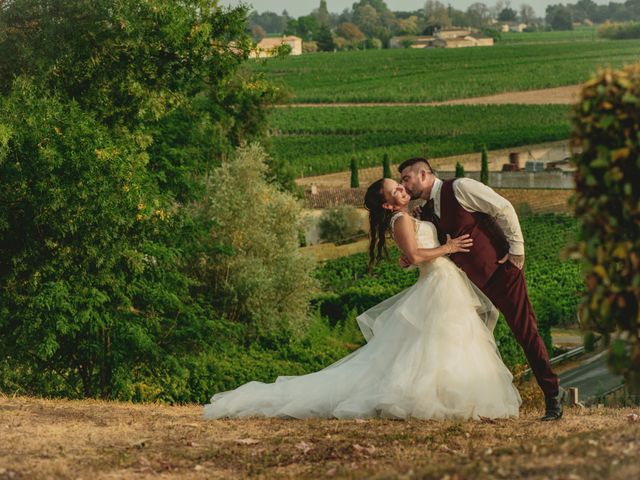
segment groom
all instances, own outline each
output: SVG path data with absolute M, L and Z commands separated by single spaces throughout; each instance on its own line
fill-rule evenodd
M 552 371 L 547 350 L 538 332 L 535 315 L 529 300 L 523 272 L 524 262 L 524 240 L 516 213 L 511 204 L 486 185 L 469 178 L 461 178 L 444 181 L 438 179 L 426 158 L 412 158 L 399 165 L 402 184 L 413 199 L 424 199 L 420 214 L 421 219 L 434 222 L 441 238 L 448 234 L 453 237 L 468 233 L 475 243 L 471 254 L 451 254 L 451 260 L 455 262 L 503 314 L 516 339 L 522 348 L 538 383 L 545 396 L 546 411 L 541 420 L 546 421 L 558 420 L 562 417 L 565 392 L 560 386 L 557 375 Z M 406 259 L 401 259 L 402 266 L 408 266 Z

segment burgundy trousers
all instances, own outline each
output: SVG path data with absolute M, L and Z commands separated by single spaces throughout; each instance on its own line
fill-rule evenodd
M 499 266 L 482 290 L 485 294 L 504 316 L 517 341 L 523 350 L 533 373 L 540 387 L 546 396 L 557 395 L 559 388 L 559 378 L 552 370 L 547 350 L 537 328 L 536 318 L 529 299 L 523 271 L 519 269 L 508 260 Z

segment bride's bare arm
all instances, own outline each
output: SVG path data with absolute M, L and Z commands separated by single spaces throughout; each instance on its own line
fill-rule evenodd
M 416 264 L 432 260 L 441 256 L 459 252 L 468 252 L 473 243 L 472 239 L 466 234 L 459 237 L 453 238 L 447 235 L 447 244 L 434 248 L 418 248 L 414 228 L 414 220 L 405 215 L 401 215 L 394 223 L 393 238 L 405 257 L 408 259 L 411 264 Z

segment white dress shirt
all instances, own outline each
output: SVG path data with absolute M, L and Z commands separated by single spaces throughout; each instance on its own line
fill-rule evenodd
M 513 255 L 524 255 L 524 240 L 518 218 L 514 208 L 509 201 L 497 194 L 494 190 L 480 182 L 469 178 L 462 177 L 457 179 L 453 184 L 453 191 L 456 199 L 467 212 L 480 212 L 490 215 L 497 223 L 504 233 L 509 244 L 509 253 Z M 434 200 L 434 212 L 439 218 L 441 210 L 441 190 L 443 181 L 436 177 L 429 198 Z

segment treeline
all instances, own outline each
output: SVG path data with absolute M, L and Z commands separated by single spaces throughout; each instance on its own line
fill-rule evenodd
M 309 15 L 293 18 L 284 10 L 281 15 L 273 12 L 252 12 L 249 16 L 249 28 L 256 42 L 267 35 L 297 35 L 305 41 L 308 51 L 317 49 L 329 51 L 347 49 L 381 48 L 387 47 L 390 39 L 395 36 L 430 35 L 436 30 L 452 27 L 471 27 L 479 29 L 488 29 L 496 22 L 513 22 L 518 21 L 528 24 L 533 31 L 542 27 L 542 20 L 538 19 L 533 8 L 527 4 L 522 4 L 519 9 L 512 8 L 510 1 L 500 0 L 492 7 L 480 2 L 474 3 L 465 10 L 460 10 L 436 0 L 428 0 L 423 8 L 413 11 L 391 11 L 383 0 L 360 0 L 341 13 L 328 12 L 326 1 L 321 0 L 318 8 L 314 9 Z
M 592 0 L 580 0 L 574 4 L 555 4 L 547 6 L 544 18 L 538 16 L 531 5 L 524 3 L 517 8 L 512 7 L 510 0 L 500 0 L 491 6 L 481 2 L 474 3 L 465 10 L 460 10 L 436 0 L 427 0 L 423 8 L 413 11 L 391 11 L 383 0 L 360 0 L 341 13 L 328 12 L 326 0 L 321 0 L 319 6 L 308 15 L 292 18 L 285 9 L 281 14 L 267 11 L 262 13 L 254 11 L 249 15 L 248 27 L 255 41 L 270 35 L 295 35 L 303 38 L 306 51 L 326 51 L 354 49 L 387 48 L 391 37 L 398 36 L 431 35 L 437 30 L 452 27 L 471 27 L 499 40 L 499 35 L 496 25 L 505 22 L 517 22 L 526 24 L 525 31 L 554 30 L 571 30 L 576 23 L 589 23 L 620 22 L 640 19 L 640 0 L 628 0 L 623 3 L 610 2 L 606 5 L 598 5 Z

